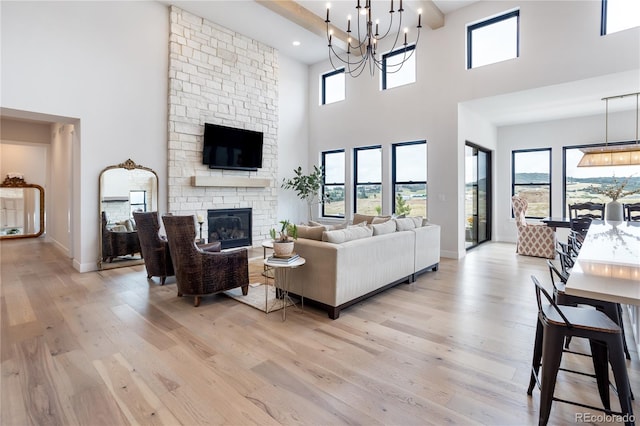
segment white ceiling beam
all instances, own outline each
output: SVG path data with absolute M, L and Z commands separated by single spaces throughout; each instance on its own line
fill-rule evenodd
M 442 12 L 435 4 L 432 0 L 425 0 L 418 2 L 423 11 L 422 18 L 423 23 L 433 30 L 443 27 L 445 22 L 444 15 Z
M 325 38 L 327 37 L 327 25 L 325 20 L 292 0 L 255 0 L 256 2 L 281 16 L 315 34 Z M 333 29 L 332 44 L 346 52 L 347 46 L 348 34 L 332 25 L 331 28 Z

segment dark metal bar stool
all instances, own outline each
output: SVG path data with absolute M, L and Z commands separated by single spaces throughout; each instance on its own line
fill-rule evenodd
M 564 286 L 570 274 L 570 270 L 574 263 L 574 261 L 568 253 L 557 247 L 556 251 L 559 257 L 561 268 L 560 272 L 551 261 L 547 259 L 547 263 L 549 268 L 551 281 L 554 288 L 554 299 L 557 304 L 570 306 L 587 305 L 595 307 L 598 310 L 603 312 L 621 328 L 625 358 L 631 360 L 630 352 L 627 345 L 622 312 L 622 306 L 618 303 L 602 301 L 594 299 L 568 295 L 564 291 Z M 568 348 L 571 340 L 569 337 L 565 343 L 565 348 Z M 560 281 L 556 282 L 554 274 Z
M 553 401 L 563 402 L 612 414 L 622 415 L 625 420 L 625 425 L 634 425 L 629 380 L 623 350 L 621 328 L 602 312 L 593 309 L 567 306 L 558 306 L 550 295 L 540 284 L 535 276 L 530 276 L 535 284 L 538 309 L 538 318 L 530 383 L 527 392 L 530 396 L 537 383 L 541 390 L 539 425 L 547 425 Z M 554 397 L 555 384 L 563 353 L 563 342 L 565 338 L 574 336 L 588 339 L 590 344 L 595 374 L 579 373 L 595 377 L 601 400 L 604 408 L 596 407 Z M 608 371 L 608 364 L 611 365 L 616 385 L 621 408 L 621 412 L 613 412 L 610 405 Z M 542 305 L 541 295 L 542 293 L 550 304 L 546 306 Z M 542 367 L 541 381 L 538 380 L 540 367 Z M 576 372 L 570 370 L 562 369 L 563 371 Z

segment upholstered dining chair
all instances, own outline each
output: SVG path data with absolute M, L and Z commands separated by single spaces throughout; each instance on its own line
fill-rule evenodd
M 569 205 L 570 219 L 583 218 L 600 219 L 604 219 L 605 203 L 595 203 L 587 202 L 585 203 L 580 203 Z
M 147 273 L 147 278 L 150 279 L 154 276 L 159 277 L 161 285 L 164 285 L 166 277 L 175 275 L 169 248 L 168 241 L 159 235 L 160 225 L 158 217 L 158 212 L 134 212 L 133 216 L 135 220 L 138 232 L 138 235 Z
M 634 203 L 630 204 L 624 204 L 624 217 L 626 221 L 640 221 L 640 203 Z
M 162 218 L 166 232 L 176 277 L 179 297 L 186 295 L 195 297 L 194 306 L 199 306 L 202 296 L 213 294 L 242 286 L 242 294 L 247 296 L 249 280 L 247 249 L 242 249 L 224 252 L 215 252 L 204 250 L 196 244 L 196 234 L 195 219 L 194 215 L 186 216 L 163 215 Z
M 516 251 L 518 254 L 553 259 L 555 258 L 556 236 L 554 229 L 544 224 L 530 224 L 525 221 L 525 214 L 529 203 L 523 198 L 516 195 L 512 197 L 512 205 L 518 233 Z

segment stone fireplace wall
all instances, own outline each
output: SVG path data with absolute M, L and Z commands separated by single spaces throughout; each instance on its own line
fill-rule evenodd
M 190 214 L 206 216 L 208 209 L 218 209 L 251 207 L 253 211 L 253 245 L 259 245 L 268 235 L 268 230 L 276 224 L 277 204 L 278 71 L 277 50 L 173 6 L 170 10 L 168 176 L 168 212 L 175 214 Z M 263 167 L 256 172 L 229 170 L 212 170 L 202 163 L 203 135 L 205 122 L 264 132 Z M 202 235 L 208 235 L 206 220 Z M 231 182 L 228 186 L 218 186 L 222 181 Z M 256 188 L 252 182 L 261 182 Z

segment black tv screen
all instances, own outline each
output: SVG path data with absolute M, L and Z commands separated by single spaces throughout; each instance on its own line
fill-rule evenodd
M 216 169 L 249 170 L 254 171 L 262 167 L 263 132 L 259 132 L 205 123 L 204 136 L 203 159 L 203 164 L 207 164 L 209 168 Z

